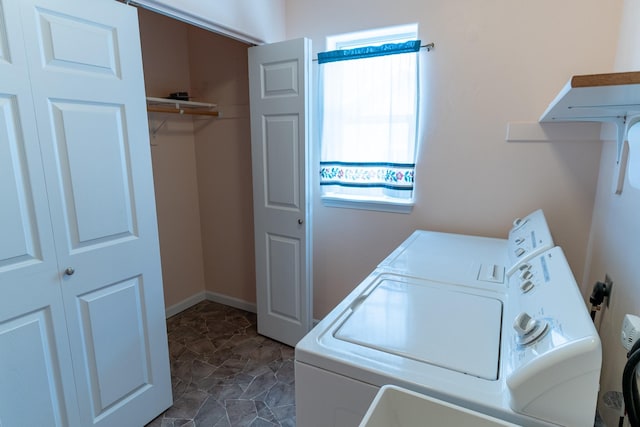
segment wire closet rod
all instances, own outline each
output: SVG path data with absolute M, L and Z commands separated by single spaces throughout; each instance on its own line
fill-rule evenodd
M 427 53 L 435 47 L 435 45 L 432 41 L 431 43 L 425 44 L 420 46 L 421 49 L 426 49 Z M 313 62 L 317 62 L 318 60 L 317 58 L 313 58 L 312 60 Z

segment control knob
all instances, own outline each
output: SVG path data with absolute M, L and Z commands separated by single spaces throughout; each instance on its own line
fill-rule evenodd
M 525 280 L 520 286 L 521 291 L 524 293 L 526 293 L 530 291 L 534 287 L 534 283 L 530 280 Z
M 522 279 L 527 280 L 532 278 L 533 277 L 533 273 L 529 270 L 525 270 L 521 272 L 519 276 Z
M 525 312 L 522 312 L 515 318 L 513 326 L 517 334 L 516 341 L 521 345 L 527 345 L 532 343 L 543 336 L 548 331 L 548 322 L 541 320 L 535 319 Z
M 513 225 L 512 229 L 514 230 L 522 226 L 528 222 L 528 219 L 526 218 L 517 218 L 513 221 Z

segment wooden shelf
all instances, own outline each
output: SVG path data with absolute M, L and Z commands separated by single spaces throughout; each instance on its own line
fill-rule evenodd
M 540 118 L 539 122 L 573 121 L 617 122 L 632 114 L 640 114 L 640 72 L 625 72 L 621 73 L 582 75 L 572 77 L 552 102 Z
M 622 72 L 620 73 L 592 74 L 593 75 L 581 75 L 572 77 L 571 84 L 573 88 L 582 87 L 607 86 L 639 84 L 640 82 L 640 72 Z

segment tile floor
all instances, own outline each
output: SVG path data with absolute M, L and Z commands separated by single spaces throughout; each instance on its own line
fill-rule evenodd
M 212 302 L 204 301 L 168 319 L 167 323 L 174 405 L 145 427 L 224 427 L 248 426 L 255 427 L 272 426 L 295 427 L 294 380 L 294 349 L 257 334 L 255 314 Z M 604 425 L 598 415 L 594 426 Z
M 294 383 L 294 352 L 292 348 L 257 334 L 255 314 L 208 301 L 204 301 L 166 320 L 167 322 L 174 405 L 146 426 L 156 427 L 283 426 L 295 426 Z

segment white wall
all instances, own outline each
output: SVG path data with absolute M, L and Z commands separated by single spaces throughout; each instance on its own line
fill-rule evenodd
M 640 190 L 629 187 L 629 181 L 625 181 L 622 195 L 615 195 L 611 192 L 616 152 L 616 143 L 608 142 L 603 145 L 597 194 L 594 208 L 590 252 L 591 260 L 587 283 L 591 285 L 600 280 L 608 273 L 614 281 L 613 292 L 609 307 L 598 314 L 597 321 L 603 346 L 603 364 L 600 395 L 608 391 L 621 391 L 622 373 L 626 359 L 626 352 L 620 343 L 619 335 L 623 317 L 625 313 L 640 315 L 640 278 L 638 274 L 637 265 L 640 258 Z M 637 24 L 640 20 L 640 3 L 635 0 L 625 0 L 616 61 L 616 71 L 640 71 L 640 29 Z M 607 425 L 617 425 L 619 413 L 607 407 L 600 400 L 599 409 Z
M 416 228 L 505 237 L 513 219 L 537 208 L 544 208 L 556 242 L 563 247 L 579 282 L 583 274 L 601 150 L 601 143 L 505 143 L 505 128 L 509 121 L 536 121 L 571 75 L 612 71 L 613 67 L 622 0 L 603 1 L 599 0 L 543 0 L 532 2 L 456 0 L 450 1 L 423 0 L 371 1 L 366 4 L 353 0 L 287 0 L 286 17 L 287 39 L 305 36 L 312 39 L 315 52 L 324 50 L 325 36 L 372 28 L 418 21 L 421 40 L 437 45 L 432 52 L 423 53 L 426 66 L 423 72 L 429 81 L 423 116 L 426 132 L 420 148 L 416 177 L 417 204 L 410 215 L 382 213 L 323 207 L 316 195 L 314 216 L 314 316 L 322 317 L 363 278 L 379 261 Z
M 282 40 L 284 35 L 284 6 L 285 0 L 139 0 L 132 0 L 132 2 L 163 14 L 171 16 L 242 41 L 256 44 L 267 43 Z

